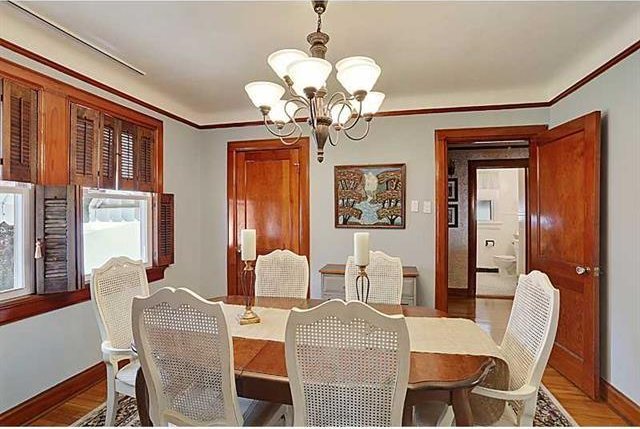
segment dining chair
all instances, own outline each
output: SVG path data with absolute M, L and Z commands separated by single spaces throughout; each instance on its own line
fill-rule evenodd
M 257 258 L 255 270 L 255 296 L 274 297 L 307 298 L 309 283 L 309 268 L 306 256 L 302 255 L 298 255 L 288 250 L 282 250 L 278 249 L 266 255 L 261 255 Z
M 92 271 L 90 283 L 91 298 L 101 337 L 101 352 L 106 366 L 107 380 L 107 406 L 105 426 L 114 426 L 118 401 L 118 393 L 135 398 L 135 379 L 140 363 L 132 350 L 131 307 L 134 296 L 149 296 L 149 289 L 145 269 L 142 262 L 133 260 L 126 257 L 115 257 L 110 259 L 102 266 Z M 129 360 L 127 364 L 119 370 L 119 362 Z
M 167 287 L 161 289 L 149 297 L 137 297 L 133 299 L 132 312 L 133 334 L 149 393 L 149 414 L 154 426 L 165 426 L 171 424 L 181 426 L 239 425 L 258 426 L 277 422 L 284 414 L 280 405 L 237 398 L 235 381 L 233 346 L 222 304 L 207 301 L 188 289 L 175 289 Z
M 370 251 L 370 260 L 366 270 L 370 282 L 370 286 L 368 303 L 387 304 L 400 304 L 402 295 L 403 277 L 402 263 L 400 258 L 390 256 L 380 251 Z M 345 295 L 347 301 L 358 300 L 355 283 L 358 272 L 358 267 L 356 267 L 353 256 L 349 256 L 347 262 L 345 272 Z
M 520 275 L 507 328 L 500 347 L 509 368 L 509 390 L 504 391 L 478 386 L 473 389 L 472 393 L 491 398 L 508 401 L 504 412 L 496 426 L 532 426 L 536 409 L 538 391 L 555 339 L 559 315 L 559 290 L 554 288 L 547 275 L 539 271 L 533 271 L 527 275 Z
M 308 310 L 292 309 L 286 324 L 285 341 L 286 364 L 293 402 L 294 416 L 294 426 L 401 426 L 409 373 L 409 338 L 407 326 L 403 315 L 387 316 L 359 301 L 347 302 L 337 299 L 328 301 Z

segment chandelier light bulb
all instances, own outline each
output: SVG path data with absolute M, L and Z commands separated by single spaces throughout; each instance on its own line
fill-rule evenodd
M 292 102 L 287 104 L 287 100 L 279 100 L 272 105 L 269 114 L 269 118 L 272 122 L 285 124 L 290 122 L 294 115 L 297 109 L 296 104 Z
M 245 86 L 245 90 L 254 105 L 259 108 L 263 107 L 267 107 L 271 108 L 284 94 L 285 90 L 282 86 L 271 82 L 261 81 L 251 82 Z
M 288 75 L 288 68 L 290 64 L 297 60 L 308 58 L 308 54 L 302 51 L 294 49 L 283 49 L 270 54 L 267 60 L 268 64 L 281 79 Z
M 363 91 L 368 92 L 372 89 L 381 73 L 381 70 L 379 66 L 371 61 L 363 60 L 356 61 L 351 58 L 348 58 L 349 62 L 345 63 L 348 65 L 343 64 L 341 70 L 338 71 L 337 78 L 342 85 L 350 94 L 354 94 L 359 91 Z
M 309 88 L 313 88 L 317 90 L 325 86 L 326 81 L 332 70 L 332 63 L 320 58 L 311 57 L 303 59 L 297 60 L 293 62 L 288 66 L 287 73 L 293 82 L 294 89 L 298 94 L 302 94 L 304 89 Z
M 385 98 L 385 94 L 381 92 L 373 91 L 368 92 L 366 96 L 362 102 L 362 106 L 361 115 L 372 115 L 378 112 L 381 105 Z M 352 103 L 355 111 L 358 112 L 360 111 L 360 104 L 357 100 L 353 100 Z

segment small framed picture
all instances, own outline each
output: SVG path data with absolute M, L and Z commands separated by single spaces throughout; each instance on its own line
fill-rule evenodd
M 457 202 L 458 200 L 458 178 L 449 178 L 448 181 L 448 201 L 451 202 Z
M 448 207 L 448 227 L 451 228 L 457 228 L 458 226 L 458 205 L 449 204 Z

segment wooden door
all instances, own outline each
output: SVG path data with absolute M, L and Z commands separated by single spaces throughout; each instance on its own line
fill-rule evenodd
M 560 289 L 560 316 L 556 339 L 549 363 L 595 400 L 599 395 L 599 243 L 600 139 L 600 112 L 594 112 L 539 134 L 532 142 L 530 154 L 530 180 L 531 238 L 530 255 L 531 269 L 539 270 L 547 274 L 556 288 Z
M 240 231 L 247 228 L 256 229 L 257 241 L 257 255 L 267 254 L 276 249 L 288 249 L 298 254 L 309 256 L 309 240 L 308 139 L 301 139 L 296 145 L 287 146 L 276 140 L 241 142 L 230 142 L 228 148 L 228 196 L 229 238 L 227 264 L 228 293 L 232 295 L 241 294 L 240 275 L 244 266 L 240 258 L 239 247 Z

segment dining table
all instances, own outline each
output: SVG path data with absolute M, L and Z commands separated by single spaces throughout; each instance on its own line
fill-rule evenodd
M 475 423 L 470 402 L 470 396 L 472 389 L 483 381 L 496 365 L 496 358 L 492 356 L 465 354 L 419 352 L 411 351 L 410 356 L 410 371 L 403 415 L 403 425 L 413 425 L 413 407 L 429 401 L 441 401 L 452 406 L 457 426 L 470 426 Z M 293 404 L 287 375 L 284 342 L 267 339 L 232 336 L 236 387 L 239 397 L 285 404 Z M 420 306 L 377 304 L 370 305 L 384 314 L 392 315 L 401 314 L 408 318 L 445 318 L 447 314 L 437 310 Z M 254 307 L 258 307 L 289 310 L 295 307 L 302 309 L 310 309 L 320 304 L 326 300 L 268 297 L 256 297 L 253 301 Z M 142 426 L 153 426 L 149 414 L 149 398 L 142 368 L 139 369 L 136 380 L 136 400 L 140 419 Z M 231 305 L 244 305 L 244 296 L 223 296 L 209 299 Z M 228 320 L 228 323 L 239 323 L 234 320 Z

